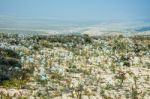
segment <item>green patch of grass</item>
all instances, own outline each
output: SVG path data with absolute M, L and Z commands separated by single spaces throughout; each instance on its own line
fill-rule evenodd
M 0 85 L 7 88 L 15 87 L 18 88 L 22 88 L 22 86 L 26 84 L 27 81 L 25 80 L 20 80 L 14 79 L 12 80 L 6 80 L 1 82 Z

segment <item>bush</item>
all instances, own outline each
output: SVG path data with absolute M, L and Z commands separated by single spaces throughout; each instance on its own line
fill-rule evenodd
M 19 58 L 20 58 L 18 54 L 14 51 L 9 49 L 2 49 L 1 47 L 0 52 L 0 82 L 4 81 L 5 80 L 9 80 L 13 78 L 14 77 L 14 73 L 15 74 L 19 71 L 20 71 L 22 66 Z M 18 74 L 16 75 L 20 75 L 20 76 L 22 75 Z
M 88 36 L 90 35 L 84 34 L 84 37 L 83 35 L 85 43 L 92 43 L 92 38 L 90 37 Z
M 20 59 L 20 58 L 19 54 L 14 51 L 10 49 L 8 49 L 0 48 L 0 56 L 9 57 L 11 57 L 15 58 Z

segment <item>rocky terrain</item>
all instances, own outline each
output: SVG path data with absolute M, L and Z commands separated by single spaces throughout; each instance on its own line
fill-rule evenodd
M 122 35 L 108 36 L 89 36 L 85 34 L 83 35 L 52 35 L 48 36 L 36 35 L 30 35 L 26 36 L 17 34 L 5 34 L 1 33 L 0 36 L 0 99 L 150 99 L 150 36 L 146 35 L 145 36 L 141 35 L 136 36 L 126 37 Z

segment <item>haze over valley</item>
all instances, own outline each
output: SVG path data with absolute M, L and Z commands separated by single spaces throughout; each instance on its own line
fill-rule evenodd
M 150 29 L 150 22 L 149 20 L 145 20 L 123 21 L 118 21 L 112 20 L 112 21 L 88 20 L 69 20 L 46 18 L 24 18 L 22 17 L 0 16 L 0 32 L 6 33 L 10 33 L 29 34 L 69 34 L 83 34 L 96 35 L 109 34 L 122 33 L 126 35 L 127 34 L 133 34 L 141 32 L 143 33 L 144 32 L 149 33 Z

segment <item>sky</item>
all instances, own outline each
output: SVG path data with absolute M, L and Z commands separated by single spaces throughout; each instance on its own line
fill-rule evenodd
M 146 19 L 150 19 L 150 0 L 0 0 L 0 16 L 8 16 L 23 17 L 42 18 L 52 18 L 66 20 L 135 20 Z

